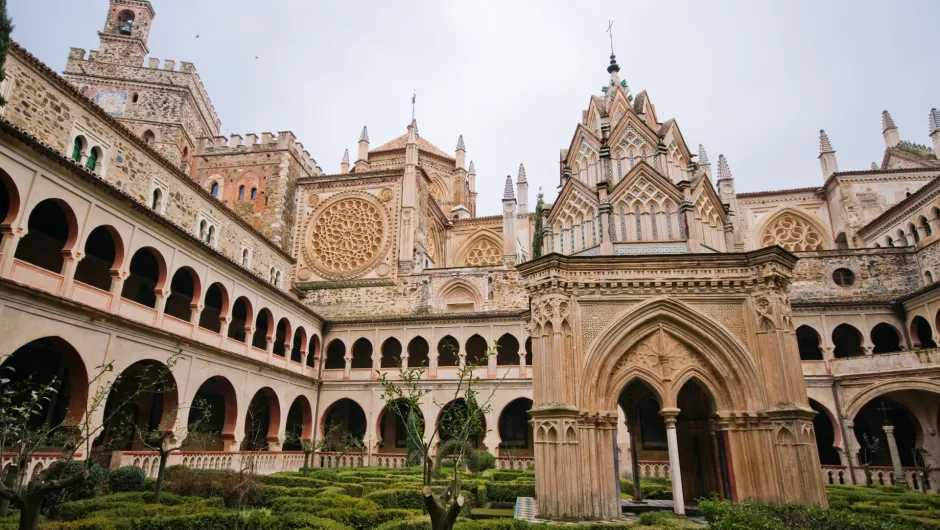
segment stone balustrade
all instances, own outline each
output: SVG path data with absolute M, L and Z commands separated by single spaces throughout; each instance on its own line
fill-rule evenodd
M 534 469 L 535 464 L 534 457 L 497 457 L 496 462 L 496 468 L 502 470 L 515 470 Z

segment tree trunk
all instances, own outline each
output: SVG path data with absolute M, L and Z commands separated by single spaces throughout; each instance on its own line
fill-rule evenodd
M 162 491 L 165 479 L 165 470 L 169 454 L 170 453 L 160 453 L 160 459 L 158 473 L 156 480 L 155 491 L 151 502 L 158 505 L 161 501 Z
M 310 456 L 310 452 L 306 451 L 304 453 L 303 473 L 305 476 L 308 472 Z
M 452 530 L 453 526 L 465 503 L 464 495 L 458 495 L 447 509 L 439 503 L 437 498 L 432 494 L 430 486 L 424 486 L 423 492 L 426 508 L 430 517 L 432 530 Z
M 4 480 L 4 484 L 10 491 L 14 491 L 18 476 L 18 468 L 12 464 L 7 470 L 7 474 Z M 8 516 L 10 501 L 6 499 L 0 499 L 0 518 L 4 518 Z
M 19 530 L 36 530 L 38 527 L 43 499 L 43 494 L 39 492 L 34 492 L 25 497 L 25 502 L 20 513 Z

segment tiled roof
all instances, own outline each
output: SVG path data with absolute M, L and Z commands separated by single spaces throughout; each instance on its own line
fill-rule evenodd
M 408 132 L 400 136 L 389 141 L 370 151 L 370 153 L 399 150 L 405 149 L 408 138 Z M 450 160 L 454 160 L 454 158 L 429 142 L 422 137 L 418 135 L 417 140 L 419 150 L 427 152 Z
M 759 191 L 755 192 L 737 193 L 738 198 L 745 197 L 750 197 L 766 195 L 795 193 L 810 192 L 820 192 L 824 189 L 821 187 L 806 187 L 802 188 L 775 190 Z

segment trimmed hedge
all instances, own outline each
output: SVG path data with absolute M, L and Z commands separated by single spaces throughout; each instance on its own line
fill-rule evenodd
M 492 502 L 515 502 L 518 497 L 535 497 L 535 484 L 518 483 L 494 482 L 488 486 L 486 491 L 488 499 Z
M 363 495 L 364 489 L 362 485 L 353 483 L 335 482 L 330 482 L 326 480 L 305 477 L 294 474 L 286 474 L 278 473 L 261 477 L 262 484 L 287 487 L 327 488 L 328 487 L 341 488 L 344 493 L 351 496 L 360 497 Z
M 123 466 L 110 472 L 108 476 L 108 482 L 109 488 L 112 493 L 143 491 L 147 475 L 144 470 L 134 466 Z
M 320 511 L 316 515 L 319 517 L 327 518 L 358 530 L 370 530 L 386 523 L 394 521 L 409 519 L 421 515 L 420 511 L 416 510 L 400 509 L 396 508 L 379 510 L 367 510 L 367 511 L 345 508 L 333 508 Z
M 422 491 L 417 489 L 386 489 L 373 492 L 366 495 L 366 498 L 372 500 L 382 508 L 398 508 L 422 510 L 425 508 L 424 497 Z
M 890 513 L 881 513 L 875 514 L 858 511 L 828 510 L 803 505 L 715 501 L 700 502 L 701 513 L 709 523 L 709 528 L 713 530 L 735 530 L 744 528 L 756 530 L 793 530 L 810 528 L 814 530 L 935 530 L 940 528 L 940 522 L 908 518 Z

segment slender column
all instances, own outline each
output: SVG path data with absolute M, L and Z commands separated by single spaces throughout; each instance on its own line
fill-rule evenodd
M 631 453 L 631 466 L 633 481 L 633 503 L 645 503 L 642 492 L 639 460 L 638 453 L 638 447 L 641 442 L 639 437 L 640 425 L 638 421 L 629 421 L 626 423 L 628 430 Z
M 116 314 L 119 310 L 121 297 L 124 283 L 124 279 L 118 270 L 110 270 L 110 276 L 112 280 L 110 289 L 111 299 L 109 311 Z
M 894 484 L 905 488 L 907 487 L 906 478 L 903 472 L 902 466 L 894 433 L 894 426 L 886 423 L 883 427 L 887 440 L 890 455 L 894 472 Z
M 245 343 L 246 347 L 245 351 L 246 355 L 250 355 L 250 352 L 252 347 L 255 329 L 250 324 L 246 324 L 245 331 Z
M 526 354 L 524 350 L 519 354 L 520 358 L 520 369 L 519 374 L 520 372 L 520 377 L 525 378 L 527 375 L 527 363 L 526 365 L 527 358 Z
M 0 254 L 2 254 L 2 259 L 0 259 L 0 277 L 7 278 L 11 275 L 14 256 L 20 238 L 14 235 L 13 230 L 8 227 L 4 226 L 0 228 Z
M 664 418 L 666 429 L 667 441 L 673 492 L 674 508 L 674 513 L 678 516 L 684 516 L 685 512 L 679 454 L 678 450 L 677 441 L 676 425 L 679 409 L 664 409 L 661 413 Z
M 220 329 L 219 333 L 221 337 L 221 342 L 224 347 L 227 340 L 228 333 L 228 329 L 230 324 L 231 319 L 227 316 L 224 315 L 220 317 Z
M 198 331 L 200 319 L 201 312 L 203 307 L 195 302 L 190 305 L 191 309 L 191 316 L 190 323 L 192 326 L 192 337 L 196 337 Z
M 166 302 L 170 293 L 168 289 L 163 289 L 157 288 L 155 291 L 156 299 L 155 308 L 157 313 L 154 326 L 162 329 L 162 325 Z
M 63 272 L 62 273 L 64 280 L 62 284 L 59 296 L 66 298 L 70 298 L 71 290 L 78 262 L 71 250 L 63 250 L 62 253 L 64 260 Z

